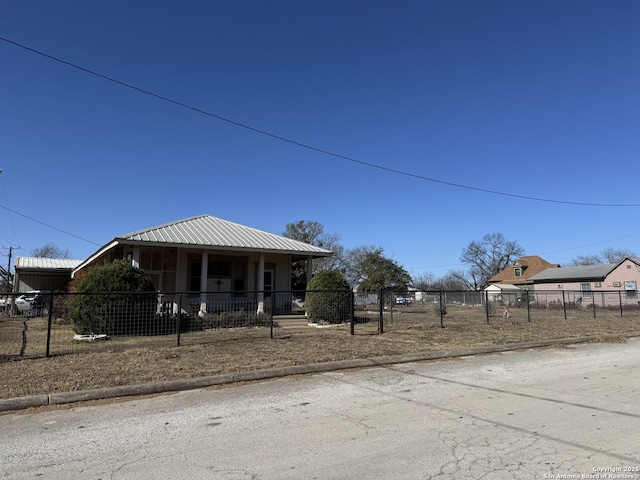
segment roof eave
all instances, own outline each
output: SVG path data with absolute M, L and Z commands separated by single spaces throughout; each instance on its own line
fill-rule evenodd
M 113 241 L 120 245 L 168 247 L 179 248 L 189 248 L 205 250 L 222 251 L 228 251 L 254 253 L 269 253 L 319 258 L 333 255 L 332 251 L 314 251 L 294 250 L 264 249 L 253 247 L 231 246 L 225 246 L 184 243 L 156 242 L 141 240 L 133 240 L 125 238 L 117 238 Z
M 601 282 L 605 280 L 606 276 L 607 275 L 603 276 L 579 277 L 563 277 L 543 279 L 534 279 L 533 282 L 534 284 L 541 283 L 553 283 L 566 282 L 599 281 Z
M 74 269 L 72 270 L 71 274 L 71 278 L 75 278 L 74 277 L 76 273 L 92 263 L 98 258 L 108 251 L 116 246 L 121 243 L 115 238 L 113 241 L 107 244 L 93 254 L 89 257 L 83 262 Z

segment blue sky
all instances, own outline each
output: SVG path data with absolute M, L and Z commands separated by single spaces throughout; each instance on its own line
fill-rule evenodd
M 463 247 L 488 233 L 499 232 L 523 246 L 526 252 L 558 264 L 611 247 L 640 252 L 638 169 L 640 138 L 640 3 L 633 1 L 235 1 L 59 1 L 4 2 L 0 19 L 0 182 L 0 243 L 20 247 L 13 255 L 26 256 L 49 241 L 83 259 L 119 234 L 205 213 L 278 234 L 290 223 L 301 219 L 322 222 L 327 233 L 339 233 L 345 248 L 376 244 L 414 276 L 462 268 L 459 259 Z M 195 111 L 90 74 L 12 44 L 8 40 L 210 114 Z M 330 155 L 226 122 L 216 116 L 336 155 Z

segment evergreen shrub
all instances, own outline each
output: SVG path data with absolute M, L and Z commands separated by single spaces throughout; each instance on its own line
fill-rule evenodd
M 333 270 L 328 270 L 320 272 L 314 276 L 308 284 L 305 299 L 305 304 L 307 316 L 313 321 L 319 323 L 327 323 L 331 324 L 344 323 L 349 321 L 351 313 L 351 290 L 348 283 L 340 272 Z
M 96 267 L 76 284 L 69 303 L 68 315 L 77 334 L 138 335 L 159 333 L 156 324 L 156 315 L 158 296 L 152 281 L 148 274 L 138 268 L 134 267 L 127 260 L 119 260 L 107 265 Z

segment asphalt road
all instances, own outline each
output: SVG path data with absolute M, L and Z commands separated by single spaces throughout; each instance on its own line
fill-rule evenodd
M 640 479 L 640 340 L 632 339 L 626 344 L 595 344 L 520 351 L 442 361 L 408 364 L 280 379 L 239 386 L 191 391 L 97 406 L 66 407 L 0 415 L 0 478 L 69 480 L 222 479 L 487 479 L 615 478 Z

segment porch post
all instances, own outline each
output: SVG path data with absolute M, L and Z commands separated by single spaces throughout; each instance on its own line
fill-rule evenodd
M 264 253 L 260 253 L 259 257 L 258 270 L 257 286 L 258 294 L 258 300 L 257 313 L 264 313 L 264 278 L 265 262 L 265 258 Z
M 140 268 L 140 246 L 134 246 L 133 249 L 132 262 L 132 266 L 136 268 Z
M 204 316 L 207 312 L 207 303 L 206 305 L 207 295 L 206 293 L 207 289 L 208 265 L 208 251 L 203 251 L 202 254 L 201 265 L 200 298 L 200 305 L 199 316 Z
M 313 259 L 310 255 L 308 258 L 307 256 L 307 264 L 306 281 L 307 285 L 308 285 L 312 278 L 313 274 Z

